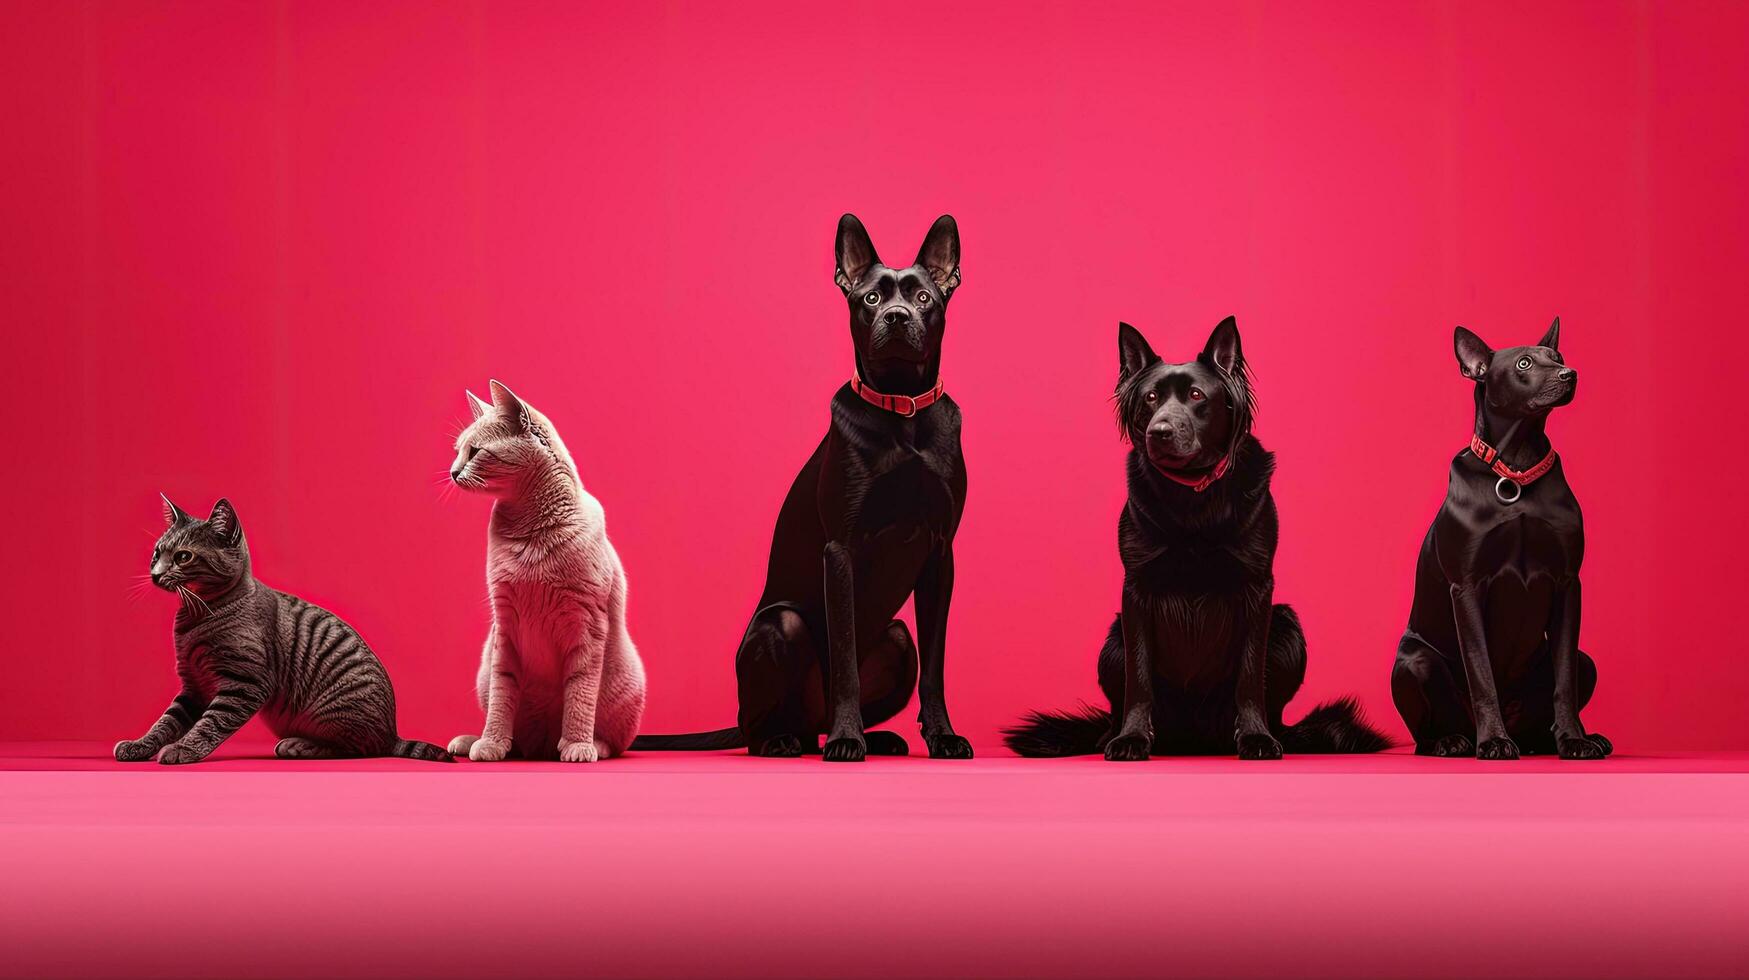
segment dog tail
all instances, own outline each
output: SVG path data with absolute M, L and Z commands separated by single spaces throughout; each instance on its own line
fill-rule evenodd
M 1112 717 L 1110 711 L 1083 704 L 1078 710 L 1063 712 L 1032 712 L 1016 725 L 1003 730 L 1004 742 L 1016 754 L 1027 757 L 1057 757 L 1094 754 L 1100 750 L 1100 741 L 1111 731 Z
M 393 756 L 425 761 L 454 762 L 453 756 L 444 749 L 431 743 L 415 740 L 397 738 L 389 753 Z
M 659 734 L 639 735 L 632 742 L 630 748 L 635 751 L 698 751 L 721 750 L 747 747 L 739 727 L 731 727 L 708 732 L 663 735 Z
M 1287 726 L 1278 733 L 1286 753 L 1374 753 L 1393 747 L 1394 741 L 1388 736 L 1369 725 L 1357 700 L 1349 695 L 1316 706 L 1298 723 Z

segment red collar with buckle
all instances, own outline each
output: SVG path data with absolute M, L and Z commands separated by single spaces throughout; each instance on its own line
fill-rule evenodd
M 1172 481 L 1191 488 L 1195 492 L 1200 493 L 1205 491 L 1215 482 L 1224 476 L 1229 469 L 1232 457 L 1228 455 L 1221 458 L 1209 472 L 1194 480 L 1156 466 L 1155 469 Z
M 944 384 L 939 380 L 929 391 L 917 396 L 885 394 L 875 390 L 860 379 L 859 373 L 854 370 L 850 383 L 853 391 L 868 403 L 901 416 L 909 418 L 938 401 L 944 395 Z
M 1514 483 L 1521 487 L 1528 485 L 1547 473 L 1553 466 L 1557 455 L 1553 448 L 1538 462 L 1529 468 L 1521 471 L 1511 468 L 1500 458 L 1497 450 L 1486 443 L 1477 433 L 1472 435 L 1469 449 L 1477 458 L 1486 464 L 1491 464 L 1492 470 L 1501 477 Z

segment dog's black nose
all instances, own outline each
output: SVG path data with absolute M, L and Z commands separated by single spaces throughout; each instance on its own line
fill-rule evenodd
M 884 316 L 885 322 L 890 325 L 904 323 L 910 319 L 910 313 L 906 310 L 895 308 L 888 311 Z
M 1572 369 L 1568 368 L 1564 368 L 1557 372 L 1557 379 L 1564 382 L 1571 381 L 1576 377 L 1576 372 Z

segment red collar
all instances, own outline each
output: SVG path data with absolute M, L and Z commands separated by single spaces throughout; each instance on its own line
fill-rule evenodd
M 878 392 L 860 379 L 859 373 L 854 370 L 850 383 L 852 390 L 868 403 L 907 418 L 914 416 L 940 399 L 944 393 L 944 384 L 940 380 L 928 391 L 918 396 L 892 395 Z
M 1528 485 L 1547 473 L 1552 467 L 1556 459 L 1556 452 L 1552 449 L 1538 462 L 1529 468 L 1521 471 L 1512 469 L 1500 458 L 1496 449 L 1490 446 L 1477 434 L 1472 434 L 1469 450 L 1480 460 L 1486 464 L 1491 464 L 1492 470 L 1502 478 L 1510 481 L 1521 487 Z
M 1209 472 L 1199 478 L 1191 479 L 1155 466 L 1156 471 L 1177 483 L 1189 487 L 1195 492 L 1200 493 L 1205 491 L 1216 481 L 1223 477 L 1229 468 L 1232 457 L 1228 455 L 1220 459 Z

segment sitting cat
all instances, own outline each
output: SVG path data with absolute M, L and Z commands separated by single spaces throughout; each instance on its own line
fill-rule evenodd
M 491 405 L 468 393 L 474 421 L 458 438 L 451 476 L 456 486 L 496 497 L 489 522 L 487 572 L 494 622 L 488 634 L 477 679 L 477 696 L 486 716 L 483 734 L 457 736 L 449 751 L 476 761 L 501 761 L 515 748 L 523 758 L 591 762 L 623 753 L 637 734 L 646 700 L 643 666 L 626 628 L 626 575 L 606 535 L 603 508 L 582 486 L 575 465 L 550 422 L 497 381 L 491 381 Z
M 138 740 L 118 742 L 113 750 L 116 761 L 180 764 L 201 761 L 258 712 L 280 740 L 274 752 L 281 758 L 330 758 L 392 755 L 431 761 L 454 761 L 441 747 L 397 736 L 393 688 L 382 665 L 354 630 L 333 613 L 261 583 L 252 574 L 249 552 L 236 512 L 228 500 L 218 500 L 206 521 L 192 518 L 165 497 L 163 501 L 167 528 L 153 550 L 149 574 L 154 585 L 181 596 L 174 634 L 181 691 L 150 730 Z

